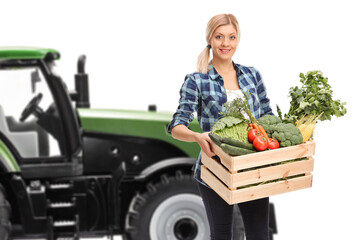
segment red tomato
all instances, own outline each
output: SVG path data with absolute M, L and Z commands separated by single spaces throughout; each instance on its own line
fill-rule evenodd
M 266 137 L 265 139 L 265 137 L 261 135 L 261 136 L 256 137 L 253 142 L 254 147 L 258 150 L 261 151 L 266 150 L 268 147 L 268 142 Z
M 251 129 L 248 133 L 248 140 L 251 142 L 253 142 L 255 138 L 262 135 L 257 129 Z
M 276 139 L 270 138 L 267 139 L 268 143 L 268 148 L 271 149 L 275 149 L 279 148 L 279 143 Z

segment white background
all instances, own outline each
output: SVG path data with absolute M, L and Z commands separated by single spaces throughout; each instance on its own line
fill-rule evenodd
M 239 20 L 241 31 L 241 41 L 233 61 L 248 66 L 255 66 L 262 73 L 273 108 L 278 104 L 285 113 L 289 109 L 288 89 L 300 83 L 298 73 L 321 69 L 334 89 L 334 98 L 347 102 L 348 114 L 341 118 L 319 123 L 316 130 L 316 149 L 313 188 L 277 196 L 270 198 L 275 205 L 279 233 L 275 236 L 275 240 L 320 239 L 357 239 L 358 234 L 360 207 L 358 142 L 359 114 L 356 100 L 359 94 L 360 40 L 359 28 L 360 18 L 356 1 L 345 0 L 341 1 L 282 1 L 278 0 L 238 1 L 188 1 L 138 1 L 1 1 L 1 23 L 0 46 L 34 46 L 55 48 L 61 52 L 61 59 L 58 63 L 59 71 L 68 85 L 72 90 L 77 58 L 80 54 L 87 54 L 87 71 L 90 75 L 90 94 L 92 107 L 105 108 L 147 109 L 148 104 L 156 104 L 159 111 L 174 112 L 177 106 L 179 89 L 186 74 L 195 71 L 196 58 L 206 45 L 205 28 L 208 21 L 213 15 L 221 13 L 233 13 Z

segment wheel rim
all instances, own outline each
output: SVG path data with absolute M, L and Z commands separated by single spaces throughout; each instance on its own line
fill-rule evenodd
M 201 197 L 195 194 L 179 194 L 168 198 L 159 205 L 155 210 L 150 221 L 149 230 L 151 239 L 168 240 L 203 240 L 207 239 L 205 234 L 210 232 L 207 220 L 206 212 Z

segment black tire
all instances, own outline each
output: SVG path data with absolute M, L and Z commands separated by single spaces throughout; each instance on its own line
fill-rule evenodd
M 11 207 L 9 203 L 6 198 L 5 191 L 2 185 L 0 183 L 0 239 L 3 240 L 7 240 L 10 238 L 11 226 L 10 218 L 11 214 Z
M 147 190 L 142 193 L 138 193 L 133 199 L 126 217 L 125 235 L 126 239 L 133 240 L 205 240 L 209 239 L 210 232 L 205 209 L 195 181 L 190 175 L 177 171 L 175 176 L 161 175 L 161 181 L 154 183 L 148 183 Z M 234 235 L 234 240 L 243 240 L 244 236 L 243 227 L 238 226 L 243 226 L 241 217 L 235 217 L 234 226 L 237 226 Z

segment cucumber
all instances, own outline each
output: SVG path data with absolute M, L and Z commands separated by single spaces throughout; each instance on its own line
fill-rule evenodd
M 221 139 L 221 137 L 214 133 L 210 132 L 209 135 L 210 139 L 217 145 L 220 146 L 222 142 Z
M 224 152 L 228 153 L 228 154 L 236 156 L 248 154 L 253 153 L 255 153 L 256 152 L 248 149 L 247 149 L 234 146 L 224 143 L 223 142 L 220 146 Z
M 254 148 L 253 144 L 239 141 L 239 140 L 227 138 L 221 138 L 221 141 L 224 143 L 234 146 L 242 148 L 256 151 L 255 146 Z

